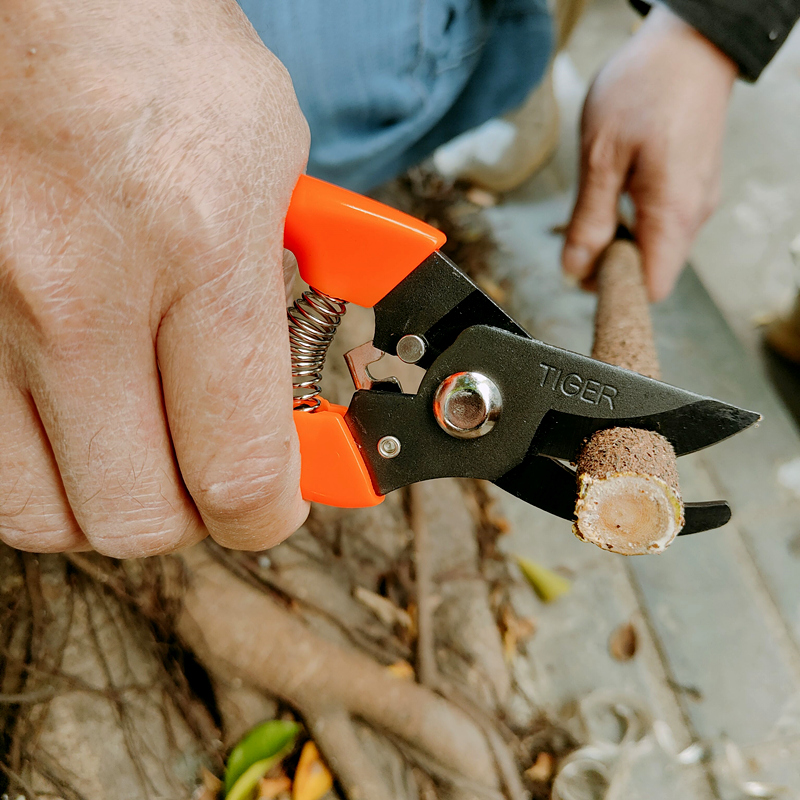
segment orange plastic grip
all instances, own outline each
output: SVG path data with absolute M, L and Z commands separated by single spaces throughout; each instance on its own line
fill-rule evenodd
M 301 276 L 311 286 L 331 296 L 366 307 L 372 307 L 445 242 L 446 238 L 440 231 L 410 216 L 363 196 L 308 176 L 301 176 L 294 190 L 285 222 L 284 244 L 297 258 Z
M 308 176 L 302 176 L 295 188 L 285 223 L 284 244 L 297 258 L 301 276 L 311 286 L 334 297 L 371 308 L 445 242 L 445 236 L 431 226 L 375 201 Z M 375 492 L 365 463 L 344 419 L 345 408 L 323 401 L 315 412 L 293 412 L 301 449 L 301 489 L 305 499 L 339 507 L 364 507 L 378 505 L 384 498 Z
M 285 222 L 284 244 L 297 258 L 301 276 L 310 286 L 331 296 L 371 308 L 445 242 L 446 237 L 433 227 L 371 199 L 307 176 L 301 176 L 295 188 Z M 305 499 L 330 505 L 349 508 L 375 506 L 384 498 L 375 492 L 367 467 L 344 419 L 345 409 L 322 400 L 319 408 L 312 412 L 294 411 L 294 419 L 299 438 L 301 455 L 301 490 Z
M 322 399 L 320 408 L 313 412 L 295 411 L 293 415 L 299 438 L 301 455 L 301 489 L 303 497 L 307 500 L 344 508 L 355 508 L 375 506 L 385 499 L 374 491 L 368 471 L 344 419 L 345 407 L 331 404 Z

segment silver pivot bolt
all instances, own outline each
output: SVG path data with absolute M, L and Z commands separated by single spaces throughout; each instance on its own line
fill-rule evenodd
M 380 456 L 386 459 L 391 459 L 396 457 L 401 451 L 401 443 L 397 437 L 389 435 L 383 437 L 378 441 L 377 448 Z
M 398 357 L 405 363 L 417 363 L 425 354 L 427 347 L 426 341 L 420 336 L 413 334 L 409 334 L 402 337 L 398 342 L 396 346 L 396 352 Z
M 502 410 L 502 399 L 499 389 L 493 381 L 481 373 L 473 372 L 458 372 L 444 379 L 435 393 L 433 405 L 434 415 L 440 427 L 451 436 L 464 439 L 480 437 L 490 432 L 498 419 Z

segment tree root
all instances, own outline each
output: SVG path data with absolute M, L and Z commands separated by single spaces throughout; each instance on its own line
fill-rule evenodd
M 176 628 L 181 637 L 211 673 L 239 675 L 246 683 L 276 695 L 297 709 L 312 730 L 332 724 L 341 732 L 345 730 L 341 715 L 362 720 L 382 731 L 389 731 L 416 750 L 422 750 L 443 767 L 488 789 L 498 789 L 498 780 L 484 734 L 466 714 L 425 687 L 399 679 L 362 654 L 342 648 L 313 634 L 299 619 L 268 596 L 241 582 L 201 548 L 193 548 L 184 554 L 191 578 Z M 336 759 L 359 764 L 362 755 L 355 749 L 355 738 L 343 735 L 336 746 Z M 391 798 L 387 793 L 378 794 L 374 786 L 364 787 L 355 784 L 361 780 L 354 775 L 348 791 L 349 798 Z

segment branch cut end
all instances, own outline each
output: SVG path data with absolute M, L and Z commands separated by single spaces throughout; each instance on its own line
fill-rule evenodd
M 679 491 L 674 452 L 669 442 L 659 434 L 636 429 L 616 428 L 597 432 L 584 447 L 577 464 L 579 496 L 576 505 L 576 520 L 572 529 L 577 537 L 610 551 L 626 555 L 641 555 L 662 553 L 684 526 L 683 506 Z

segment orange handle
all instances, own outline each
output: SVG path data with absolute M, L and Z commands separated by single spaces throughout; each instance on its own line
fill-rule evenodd
M 322 399 L 320 408 L 312 412 L 295 411 L 293 415 L 300 443 L 301 459 L 301 489 L 303 497 L 307 500 L 344 508 L 357 508 L 374 506 L 382 502 L 384 497 L 375 492 L 365 463 L 344 419 L 346 407 L 333 405 Z
M 301 276 L 309 285 L 333 297 L 371 308 L 445 242 L 445 235 L 429 225 L 371 199 L 307 176 L 301 176 L 295 188 L 285 223 L 284 244 L 297 258 Z M 314 412 L 293 412 L 301 449 L 301 490 L 305 499 L 339 507 L 369 507 L 382 502 L 383 496 L 375 492 L 366 464 L 344 419 L 346 408 L 323 401 Z
M 285 222 L 284 244 L 297 258 L 301 276 L 311 286 L 333 297 L 371 308 L 445 242 L 446 238 L 440 231 L 410 216 L 363 196 L 308 176 L 301 176 L 294 190 Z

